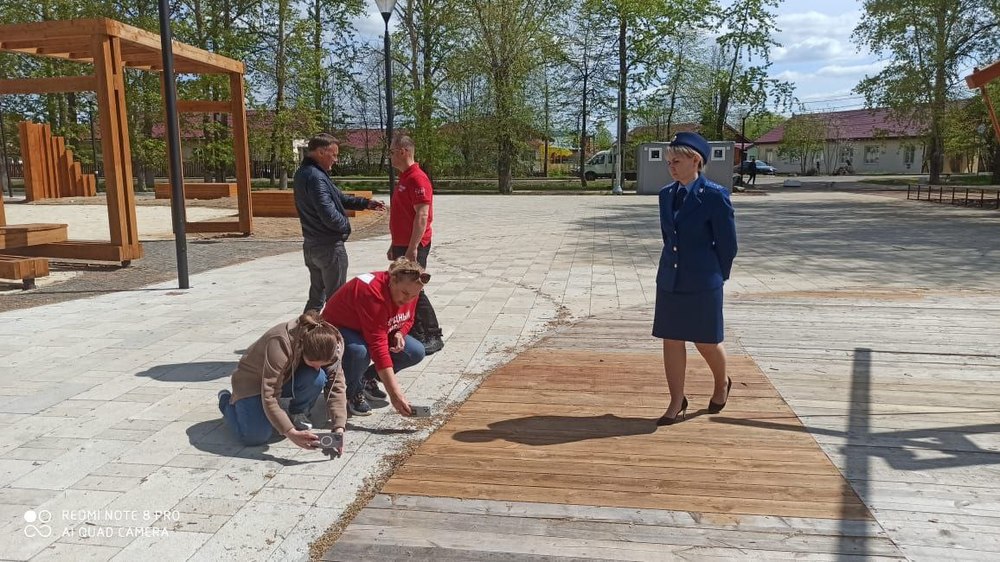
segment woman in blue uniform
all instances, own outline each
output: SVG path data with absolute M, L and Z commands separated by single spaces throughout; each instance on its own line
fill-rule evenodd
M 666 411 L 657 421 L 657 425 L 670 425 L 684 419 L 688 403 L 684 393 L 687 341 L 692 341 L 714 374 L 714 391 L 707 408 L 710 413 L 719 413 L 727 403 L 732 382 L 726 375 L 726 354 L 722 344 L 724 337 L 723 310 L 723 283 L 728 277 L 738 248 L 733 208 L 727 190 L 705 178 L 701 172 L 708 160 L 710 149 L 708 142 L 697 133 L 681 132 L 669 144 L 667 155 L 670 174 L 676 180 L 659 192 L 660 225 L 664 244 L 657 272 L 657 287 L 653 336 L 663 339 L 664 368 L 670 394 L 670 402 Z

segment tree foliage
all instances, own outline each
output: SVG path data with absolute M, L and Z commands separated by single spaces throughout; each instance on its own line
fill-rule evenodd
M 948 103 L 960 90 L 958 73 L 960 69 L 996 56 L 999 52 L 996 37 L 1000 20 L 1000 0 L 865 0 L 863 17 L 853 32 L 854 39 L 873 53 L 881 55 L 888 60 L 884 69 L 876 74 L 867 76 L 856 86 L 855 91 L 864 95 L 868 107 L 890 107 L 900 119 L 919 121 L 928 125 L 927 142 L 930 183 L 939 183 L 944 161 L 944 132 Z

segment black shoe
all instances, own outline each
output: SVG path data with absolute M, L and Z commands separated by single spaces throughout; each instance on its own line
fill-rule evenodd
M 385 401 L 388 397 L 386 393 L 380 389 L 377 380 L 374 378 L 364 378 L 363 394 L 368 400 Z
M 658 419 L 656 423 L 657 426 L 665 426 L 674 424 L 684 420 L 686 416 L 686 411 L 688 407 L 688 400 L 684 397 L 680 411 L 674 417 L 669 417 L 665 414 Z
M 728 402 L 729 394 L 732 384 L 731 378 L 728 378 L 727 390 L 726 397 L 726 401 L 720 404 L 710 400 L 709 404 L 707 408 L 708 413 L 712 414 L 716 414 L 721 412 L 724 408 Z
M 444 342 L 440 336 L 431 336 L 424 342 L 425 352 L 426 355 L 431 355 L 440 351 L 444 346 Z
M 372 409 L 365 398 L 364 393 L 359 393 L 348 401 L 348 409 L 351 414 L 359 416 L 366 416 L 371 415 Z

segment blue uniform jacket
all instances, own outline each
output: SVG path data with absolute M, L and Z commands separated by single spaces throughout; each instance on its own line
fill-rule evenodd
M 325 245 L 340 242 L 346 242 L 351 232 L 351 226 L 346 213 L 346 209 L 361 210 L 367 209 L 368 199 L 345 195 L 337 188 L 328 175 L 315 161 L 307 157 L 303 161 L 293 177 L 293 188 L 296 207 L 300 219 L 305 245 Z
M 681 185 L 677 181 L 663 188 L 659 193 L 660 224 L 664 246 L 657 271 L 657 289 L 663 291 L 682 293 L 702 292 L 719 288 L 729 277 L 733 261 L 737 253 L 737 239 L 733 207 L 727 190 L 701 175 L 688 187 L 688 193 L 675 218 L 672 208 L 676 191 Z

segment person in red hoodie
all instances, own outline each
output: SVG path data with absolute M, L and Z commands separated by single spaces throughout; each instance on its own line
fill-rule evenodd
M 363 375 L 372 361 L 379 379 L 383 382 L 392 406 L 403 416 L 412 416 L 412 410 L 395 375 L 399 371 L 417 364 L 426 356 L 423 344 L 409 334 L 414 322 L 417 298 L 430 277 L 418 263 L 404 257 L 393 261 L 388 270 L 363 274 L 349 281 L 330 297 L 322 311 L 322 318 L 339 329 L 345 344 L 342 362 L 347 388 L 348 409 L 353 415 L 371 415 L 371 408 L 365 397 Z

